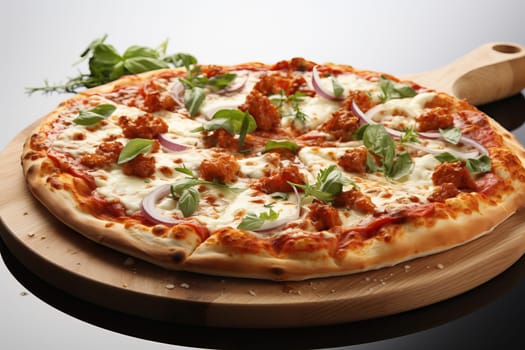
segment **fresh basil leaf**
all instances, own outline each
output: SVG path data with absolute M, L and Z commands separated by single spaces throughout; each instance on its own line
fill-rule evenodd
M 450 162 L 455 162 L 460 160 L 460 159 L 448 152 L 444 152 L 434 156 L 434 158 L 441 162 L 441 163 Z
M 127 162 L 133 159 L 140 154 L 148 152 L 152 147 L 155 141 L 150 139 L 137 138 L 129 140 L 122 150 L 119 156 L 117 163 L 119 165 Z
M 210 87 L 214 88 L 214 90 L 219 90 L 223 89 L 229 85 L 236 77 L 237 75 L 234 73 L 225 73 L 227 74 L 217 75 L 212 77 L 207 80 L 207 85 Z
M 374 124 L 367 127 L 363 134 L 363 142 L 367 149 L 373 153 L 383 158 L 383 164 L 391 164 L 394 158 L 396 146 L 394 141 L 390 135 L 386 131 L 383 125 L 379 124 Z
M 295 143 L 291 141 L 283 140 L 279 141 L 271 140 L 266 143 L 263 153 L 265 153 L 271 150 L 276 149 L 286 149 L 292 151 L 295 155 L 298 151 L 298 145 Z
M 115 65 L 122 61 L 122 57 L 118 53 L 116 49 L 111 45 L 101 43 L 93 48 L 93 55 L 89 61 L 89 67 L 92 75 L 103 82 L 109 82 L 109 77 L 112 73 Z
M 195 116 L 199 111 L 200 107 L 204 101 L 205 97 L 205 93 L 203 88 L 197 87 L 193 87 L 195 88 L 185 90 L 185 96 L 184 98 L 186 107 L 189 112 L 191 116 Z
M 383 103 L 391 99 L 395 99 L 415 96 L 417 93 L 413 88 L 408 85 L 403 85 L 396 83 L 389 79 L 383 76 L 381 76 L 379 81 L 379 85 L 382 93 L 379 97 L 381 102 Z
M 491 170 L 491 162 L 490 158 L 486 155 L 483 155 L 476 159 L 467 159 L 466 162 L 466 168 L 473 174 L 478 174 L 488 172 Z
M 461 139 L 462 134 L 460 129 L 455 127 L 450 127 L 452 128 L 444 129 L 439 129 L 439 131 L 443 138 L 450 143 L 455 145 L 459 143 Z
M 342 190 L 344 185 L 352 182 L 344 178 L 339 168 L 335 165 L 332 165 L 325 169 L 321 169 L 317 175 L 315 184 L 311 185 L 307 184 L 303 185 L 289 182 L 290 185 L 300 188 L 303 190 L 306 196 L 311 196 L 323 201 L 328 202 L 332 201 Z
M 375 160 L 373 156 L 368 152 L 367 154 L 366 163 L 366 168 L 367 172 L 373 173 L 376 172 L 381 171 L 381 168 L 377 165 Z
M 343 86 L 333 77 L 331 77 L 332 86 L 333 90 L 333 93 L 336 98 L 338 98 L 343 94 L 344 90 Z
M 197 59 L 193 56 L 189 54 L 185 53 L 176 53 L 178 54 L 171 55 L 164 58 L 164 62 L 165 61 L 172 64 L 176 67 L 185 67 L 188 71 L 190 70 L 190 66 L 194 65 L 197 63 Z
M 184 217 L 191 216 L 196 210 L 199 204 L 200 200 L 200 195 L 197 189 L 193 187 L 191 187 L 184 190 L 180 196 L 178 200 L 177 206 L 179 210 L 183 213 Z
M 247 135 L 250 122 L 249 118 L 246 116 L 250 115 L 247 113 L 246 112 L 242 120 L 241 127 L 239 131 L 239 139 L 238 141 L 239 145 L 239 149 L 241 149 L 243 148 L 246 136 Z
M 108 117 L 116 110 L 116 106 L 109 104 L 101 104 L 89 110 L 79 110 L 79 116 L 72 121 L 76 124 L 90 126 L 88 125 L 93 125 L 97 123 L 102 120 L 106 119 Z
M 334 165 L 332 165 L 327 168 L 319 171 L 317 179 L 318 186 L 320 191 L 328 193 L 335 195 L 341 192 L 343 187 L 343 180 L 342 182 L 343 177 L 341 171 Z
M 272 208 L 269 208 L 269 212 L 264 212 L 257 215 L 253 213 L 248 213 L 237 227 L 238 229 L 245 230 L 255 230 L 259 229 L 263 225 L 265 221 L 274 221 L 279 217 L 279 213 L 274 211 Z
M 393 139 L 386 131 L 383 125 L 379 124 L 375 124 L 373 125 L 369 125 L 364 131 L 362 136 L 364 145 L 367 147 L 368 151 L 379 157 L 383 163 L 378 167 L 371 155 L 367 155 L 366 166 L 367 164 L 367 170 L 372 172 L 381 171 L 385 174 L 385 176 L 393 180 L 398 180 L 407 175 L 413 170 L 413 162 L 408 153 L 404 152 L 399 154 L 396 153 L 396 145 Z
M 131 46 L 124 52 L 123 57 L 125 59 L 135 58 L 140 57 L 159 58 L 159 52 L 156 50 L 152 48 L 141 46 L 140 46 L 135 45 Z
M 411 173 L 414 166 L 414 162 L 413 161 L 407 152 L 401 152 L 396 158 L 391 167 L 387 176 L 393 180 L 398 180 L 404 177 L 409 175 Z
M 134 74 L 138 74 L 143 72 L 165 68 L 169 68 L 169 65 L 163 61 L 159 59 L 150 57 L 132 57 L 124 61 L 124 66 L 130 73 Z
M 232 135 L 240 134 L 244 120 L 247 119 L 248 125 L 246 129 L 247 133 L 253 132 L 257 127 L 256 121 L 249 113 L 236 109 L 223 109 L 216 112 L 212 118 L 212 120 L 204 125 L 205 130 L 212 130 L 207 126 L 212 126 L 215 130 L 221 127 L 227 130 Z M 221 125 L 220 127 L 216 126 Z
M 363 140 L 363 137 L 364 133 L 370 124 L 363 124 L 352 134 L 352 138 L 355 140 Z

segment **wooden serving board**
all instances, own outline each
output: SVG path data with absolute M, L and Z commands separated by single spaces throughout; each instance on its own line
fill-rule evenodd
M 52 217 L 42 205 L 32 197 L 26 188 L 19 160 L 22 144 L 32 127 L 18 135 L 0 155 L 3 165 L 0 169 L 0 178 L 5 179 L 0 183 L 1 237 L 12 252 L 21 262 L 46 281 L 77 297 L 117 311 L 158 320 L 213 326 L 244 327 L 293 327 L 332 324 L 383 316 L 422 307 L 454 296 L 478 286 L 501 273 L 519 259 L 525 252 L 525 210 L 516 213 L 488 235 L 467 244 L 442 253 L 410 261 L 393 267 L 347 276 L 296 282 L 277 282 L 245 279 L 212 277 L 190 273 L 169 271 L 129 257 L 96 244 L 73 231 Z
M 245 279 L 214 277 L 190 273 L 168 271 L 100 246 L 73 231 L 54 218 L 26 189 L 19 158 L 23 143 L 34 126 L 30 126 L 16 137 L 0 154 L 2 160 L 0 190 L 1 237 L 12 252 L 23 264 L 49 283 L 81 299 L 118 311 L 152 319 L 197 325 L 266 328 L 325 325 L 366 319 L 398 313 L 435 303 L 467 291 L 498 275 L 518 260 L 525 252 L 525 210 L 519 211 L 486 236 L 446 252 L 410 261 L 393 267 L 341 277 L 325 278 L 299 282 L 279 282 Z

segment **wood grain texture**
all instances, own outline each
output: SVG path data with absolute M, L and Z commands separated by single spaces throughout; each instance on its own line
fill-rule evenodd
M 460 99 L 466 99 L 470 104 L 478 105 L 494 101 L 517 94 L 525 87 L 525 47 L 514 43 L 503 43 L 488 43 L 477 48 L 447 65 L 431 71 L 404 76 L 404 78 L 418 83 L 424 86 L 448 93 Z
M 14 255 L 26 266 L 48 282 L 79 298 L 122 312 L 158 320 L 179 322 L 198 325 L 238 327 L 294 327 L 332 324 L 365 319 L 397 313 L 428 305 L 454 296 L 471 289 L 498 275 L 519 259 L 525 251 L 525 210 L 518 212 L 488 235 L 467 244 L 442 253 L 415 260 L 389 268 L 342 277 L 318 279 L 298 282 L 279 282 L 213 277 L 189 273 L 168 271 L 150 264 L 133 259 L 87 240 L 56 220 L 30 194 L 26 188 L 19 160 L 22 144 L 32 126 L 15 137 L 2 153 L 0 211 L 2 223 L 1 236 Z

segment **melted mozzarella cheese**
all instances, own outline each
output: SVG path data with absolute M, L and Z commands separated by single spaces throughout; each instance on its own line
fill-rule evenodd
M 412 98 L 391 99 L 370 109 L 367 113 L 373 121 L 384 124 L 386 126 L 398 130 L 402 130 L 415 125 L 415 119 L 423 112 L 425 104 L 431 101 L 435 97 L 435 93 L 431 92 L 425 92 L 416 95 Z

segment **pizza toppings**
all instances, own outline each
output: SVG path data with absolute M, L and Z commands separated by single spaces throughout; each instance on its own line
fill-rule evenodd
M 443 163 L 437 166 L 432 175 L 432 182 L 436 185 L 441 185 L 445 183 L 449 183 L 453 184 L 456 188 L 464 190 L 471 190 L 475 191 L 477 188 L 476 184 L 470 173 L 467 169 L 464 162 L 458 161 L 457 162 L 447 163 L 449 162 Z
M 476 210 L 492 205 L 506 194 L 492 195 L 497 190 L 512 192 L 511 176 L 500 176 L 500 168 L 492 172 L 491 158 L 508 167 L 520 167 L 519 162 L 502 162 L 499 148 L 504 148 L 503 138 L 490 138 L 494 131 L 481 113 L 475 113 L 463 102 L 455 102 L 446 96 L 379 74 L 355 70 L 348 66 L 320 65 L 301 59 L 280 62 L 273 66 L 250 64 L 229 67 L 198 65 L 189 55 L 169 58 L 185 69 L 162 71 L 116 83 L 110 89 L 89 91 L 69 104 L 62 105 L 59 112 L 28 144 L 24 162 L 38 162 L 47 156 L 41 168 L 51 192 L 72 189 L 81 209 L 99 219 L 110 222 L 106 229 L 120 224 L 145 242 L 173 249 L 170 258 L 181 267 L 195 255 L 210 253 L 231 265 L 250 264 L 262 255 L 274 277 L 285 278 L 287 271 L 277 265 L 288 259 L 309 259 L 302 267 L 312 270 L 319 266 L 335 272 L 349 256 L 365 256 L 368 247 L 383 243 L 390 249 L 396 249 L 396 239 L 404 239 L 403 229 L 421 226 L 430 231 L 464 200 L 470 211 L 472 201 L 484 201 Z
M 277 173 L 271 176 L 261 178 L 255 185 L 255 187 L 265 193 L 269 194 L 277 192 L 292 192 L 294 188 L 292 184 L 297 184 L 302 185 L 305 183 L 304 176 L 300 172 L 297 166 L 290 165 L 282 169 Z
M 234 182 L 236 180 L 240 170 L 240 167 L 236 159 L 231 155 L 224 154 L 226 155 L 220 155 L 216 158 L 210 159 L 204 159 L 200 165 L 199 170 L 202 178 L 208 181 L 216 181 L 223 184 L 230 183 Z
M 256 122 L 258 130 L 267 131 L 273 131 L 280 125 L 281 117 L 279 110 L 275 105 L 271 103 L 270 99 L 258 91 L 254 90 L 247 96 L 244 104 L 238 108 L 251 114 Z
M 168 132 L 168 126 L 166 122 L 161 118 L 148 114 L 137 116 L 132 118 L 124 116 L 119 117 L 118 121 L 118 125 L 122 128 L 123 134 L 128 139 L 138 138 L 151 139 L 156 138 L 159 134 Z

